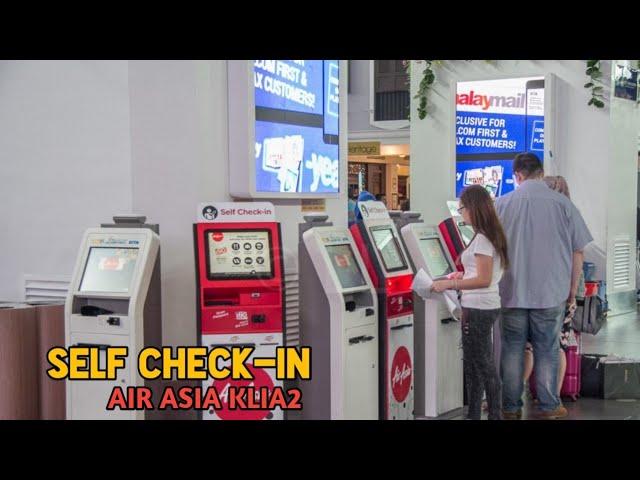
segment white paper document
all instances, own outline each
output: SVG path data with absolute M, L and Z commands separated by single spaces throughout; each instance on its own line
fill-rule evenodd
M 457 297 L 457 293 L 452 290 L 447 290 L 443 293 L 432 292 L 431 288 L 433 281 L 429 274 L 422 269 L 415 275 L 412 285 L 412 290 L 425 300 L 431 298 L 440 299 L 444 298 L 444 300 L 450 313 L 456 321 L 460 321 L 461 317 L 461 307 Z

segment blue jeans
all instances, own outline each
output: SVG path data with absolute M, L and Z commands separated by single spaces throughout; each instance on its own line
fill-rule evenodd
M 502 308 L 501 332 L 502 336 L 501 353 L 501 367 L 503 402 L 503 408 L 505 412 L 515 412 L 523 406 L 522 398 L 524 382 L 524 353 L 527 340 L 530 338 L 535 360 L 534 366 L 537 396 L 540 410 L 545 411 L 552 411 L 559 407 L 561 403 L 557 393 L 558 355 L 559 336 L 565 311 L 565 302 L 557 307 L 545 309 Z

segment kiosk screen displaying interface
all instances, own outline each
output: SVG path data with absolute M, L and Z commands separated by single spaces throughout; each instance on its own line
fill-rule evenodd
M 137 261 L 139 248 L 90 247 L 88 256 L 80 286 L 80 291 L 85 292 L 128 293 Z
M 431 276 L 435 278 L 447 275 L 453 272 L 453 270 L 447 259 L 446 255 L 438 238 L 426 238 L 419 241 L 419 247 L 424 257 Z
M 358 287 L 367 285 L 365 279 L 354 256 L 353 252 L 349 244 L 344 244 L 340 245 L 327 245 L 326 248 L 332 264 L 343 288 L 345 289 Z
M 385 268 L 388 272 L 399 270 L 406 269 L 407 265 L 398 243 L 394 237 L 391 228 L 382 228 L 380 229 L 371 229 L 371 233 L 377 249 L 383 261 Z
M 461 221 L 457 223 L 457 225 L 460 233 L 465 246 L 468 246 L 475 234 L 473 227 Z
M 246 279 L 273 278 L 270 231 L 266 230 L 209 230 L 205 233 L 208 253 L 207 257 L 208 279 L 217 279 L 240 278 Z
M 464 222 L 458 210 L 458 206 L 459 206 L 457 201 L 447 201 L 447 206 L 449 210 L 452 217 L 455 221 L 465 246 L 468 246 L 473 237 L 475 233 L 472 227 Z

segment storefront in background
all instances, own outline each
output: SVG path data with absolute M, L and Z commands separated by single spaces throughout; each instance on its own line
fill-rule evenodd
M 371 142 L 349 142 L 348 189 L 350 198 L 355 198 L 362 190 L 366 190 L 385 203 L 388 209 L 402 209 L 410 195 L 409 166 L 409 144 L 389 145 L 383 145 L 379 142 L 373 141 Z

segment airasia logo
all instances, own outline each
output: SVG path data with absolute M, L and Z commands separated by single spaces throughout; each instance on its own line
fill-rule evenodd
M 246 364 L 247 368 L 253 376 L 253 380 L 244 379 L 242 380 L 232 380 L 230 377 L 223 380 L 215 380 L 212 385 L 218 393 L 222 405 L 221 409 L 215 412 L 221 420 L 256 420 L 269 419 L 273 418 L 273 413 L 269 410 L 253 410 L 229 409 L 229 389 L 232 385 L 234 388 L 243 387 L 255 387 L 255 402 L 260 403 L 260 387 L 267 387 L 270 393 L 273 390 L 274 384 L 269 374 L 263 369 L 254 367 L 254 364 Z
M 224 236 L 222 232 L 216 232 L 212 233 L 212 238 L 215 242 L 219 242 L 223 240 Z
M 395 351 L 391 367 L 391 385 L 393 396 L 397 402 L 403 402 L 407 397 L 410 391 L 412 376 L 412 364 L 410 355 L 406 347 L 402 346 Z

